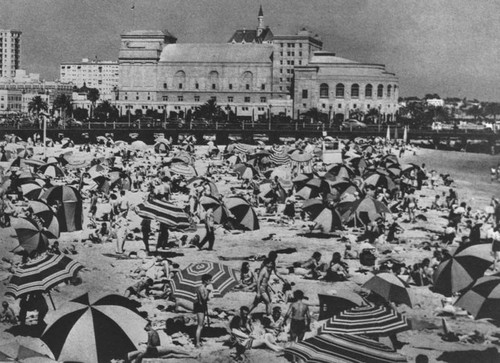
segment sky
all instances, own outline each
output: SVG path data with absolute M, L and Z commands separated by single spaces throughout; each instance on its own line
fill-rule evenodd
M 303 27 L 321 36 L 325 50 L 332 51 L 339 56 L 358 61 L 385 64 L 388 71 L 396 73 L 400 81 L 400 95 L 422 97 L 428 93 L 437 93 L 442 97 L 464 97 L 500 103 L 500 1 L 494 0 L 258 0 L 0 0 L 0 29 L 19 29 L 23 32 L 21 67 L 32 73 L 40 73 L 42 78 L 49 80 L 58 79 L 59 63 L 97 57 L 102 60 L 117 60 L 121 33 L 135 29 L 167 30 L 178 38 L 178 43 L 225 43 L 236 29 L 254 29 L 257 25 L 257 15 L 260 4 L 263 8 L 265 25 L 270 26 L 274 34 L 293 34 Z

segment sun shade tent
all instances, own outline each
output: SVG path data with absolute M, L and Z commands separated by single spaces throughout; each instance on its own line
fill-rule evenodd
M 56 213 L 61 233 L 62 232 L 70 232 L 82 230 L 83 215 L 82 212 L 83 210 L 81 194 L 74 188 L 66 185 L 67 186 L 56 186 L 49 189 L 42 195 L 42 199 L 46 201 L 48 205 L 60 204 L 60 207 Z

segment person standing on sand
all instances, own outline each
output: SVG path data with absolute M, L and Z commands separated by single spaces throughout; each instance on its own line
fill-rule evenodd
M 214 242 L 215 242 L 214 227 L 215 221 L 214 223 L 214 218 L 213 209 L 209 208 L 206 213 L 204 221 L 205 223 L 206 234 L 205 236 L 198 246 L 198 248 L 200 251 L 207 242 L 208 242 L 208 250 L 213 250 Z
M 149 255 L 150 251 L 149 244 L 149 235 L 151 231 L 151 220 L 147 218 L 143 218 L 141 222 L 141 230 L 143 238 L 143 243 L 144 243 L 147 254 Z
M 193 307 L 193 311 L 197 316 L 197 326 L 195 340 L 195 345 L 197 348 L 201 347 L 201 335 L 205 320 L 205 318 L 208 312 L 208 304 L 210 289 L 209 291 L 208 285 L 211 283 L 212 277 L 209 273 L 202 276 L 202 284 L 196 289 L 197 299 L 194 303 Z
M 266 306 L 266 315 L 271 316 L 272 309 L 271 302 L 271 297 L 269 289 L 269 280 L 274 266 L 272 260 L 268 258 L 266 258 L 263 263 L 264 267 L 260 269 L 257 281 L 257 287 L 255 299 L 249 309 L 251 313 L 261 302 L 264 302 Z
M 124 251 L 124 247 L 126 239 L 128 232 L 128 223 L 127 219 L 122 216 L 118 216 L 118 217 L 114 223 L 114 229 L 116 236 L 116 253 L 121 255 Z
M 293 342 L 298 342 L 302 341 L 306 332 L 309 328 L 310 323 L 311 319 L 308 306 L 303 302 L 304 297 L 304 293 L 300 290 L 294 291 L 294 296 L 295 302 L 291 303 L 288 311 L 285 316 L 283 324 L 285 325 L 288 319 L 291 318 L 290 329 L 290 340 Z

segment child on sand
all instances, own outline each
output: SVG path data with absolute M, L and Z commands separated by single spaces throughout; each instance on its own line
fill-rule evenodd
M 208 274 L 202 275 L 202 284 L 196 289 L 197 299 L 194 304 L 193 308 L 193 312 L 197 315 L 197 325 L 195 341 L 195 345 L 197 348 L 201 346 L 201 335 L 205 319 L 206 314 L 208 310 L 208 304 L 210 289 L 209 291 L 208 286 L 211 282 L 212 276 Z
M 308 307 L 303 301 L 304 297 L 304 293 L 300 290 L 296 290 L 294 293 L 295 302 L 291 303 L 288 311 L 285 316 L 284 321 L 285 325 L 289 317 L 291 318 L 290 329 L 290 338 L 292 342 L 299 342 L 303 340 L 305 333 L 309 328 L 311 320 Z

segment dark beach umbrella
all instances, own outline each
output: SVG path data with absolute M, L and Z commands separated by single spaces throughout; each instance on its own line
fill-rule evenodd
M 406 358 L 402 355 L 398 353 L 392 348 L 373 340 L 361 336 L 345 334 L 321 334 L 292 345 L 284 349 L 285 356 L 289 355 L 300 359 L 305 363 L 353 363 L 357 362 L 362 363 L 392 363 L 407 362 Z
M 251 180 L 259 176 L 259 172 L 254 166 L 249 163 L 239 163 L 241 164 L 236 164 L 233 168 L 234 171 L 243 179 Z
M 370 197 L 365 197 L 365 198 L 350 202 L 342 202 L 337 205 L 337 209 L 344 223 L 348 223 L 352 221 L 360 221 L 365 224 L 376 220 L 380 217 L 384 217 L 386 213 L 390 213 L 389 208 L 382 202 Z
M 433 276 L 433 290 L 446 296 L 451 296 L 453 293 L 461 291 L 471 285 L 474 281 L 483 276 L 485 271 L 490 267 L 493 262 L 493 258 L 491 255 L 491 246 L 487 244 L 480 244 L 467 247 L 459 248 L 452 257 L 442 262 L 437 268 Z
M 367 177 L 364 181 L 364 186 L 370 186 L 374 188 L 385 188 L 390 191 L 397 189 L 397 186 L 393 180 L 387 175 L 382 174 L 378 172 Z
M 237 223 L 247 230 L 256 230 L 260 228 L 258 218 L 255 211 L 251 205 L 247 200 L 242 197 L 238 196 L 233 196 L 225 199 L 225 205 L 230 211 L 233 215 Z
M 336 190 L 339 194 L 341 201 L 346 194 L 355 195 L 361 196 L 363 194 L 358 185 L 349 180 L 340 180 L 342 181 L 337 181 L 333 183 L 330 183 L 330 186 L 331 190 Z
M 166 225 L 171 229 L 184 230 L 190 227 L 190 222 L 188 214 L 181 208 L 171 203 L 155 199 L 151 199 L 137 206 L 137 214 L 144 218 L 156 219 L 157 221 Z
M 59 238 L 60 234 L 59 222 L 56 215 L 50 206 L 44 202 L 39 200 L 37 201 L 30 201 L 29 206 L 33 212 L 33 216 L 41 221 L 42 225 L 45 229 L 45 233 L 51 238 Z
M 370 305 L 368 306 L 356 307 L 346 310 L 330 318 L 320 329 L 318 333 L 339 334 L 374 335 L 382 336 L 396 333 L 411 329 L 405 316 L 397 312 L 391 307 Z
M 223 264 L 210 262 L 191 263 L 190 265 L 176 274 L 172 281 L 172 288 L 175 296 L 192 302 L 196 302 L 197 296 L 196 291 L 198 287 L 202 285 L 201 279 L 204 274 L 208 274 L 212 275 L 212 284 L 213 288 L 212 293 L 212 297 L 222 297 L 238 284 L 237 271 Z
M 338 213 L 333 206 L 318 199 L 309 199 L 304 202 L 302 206 L 303 211 L 309 214 L 312 221 L 316 223 L 315 228 L 318 228 L 327 233 L 333 231 L 337 230 L 342 229 L 342 222 L 340 217 Z
M 496 321 L 500 321 L 500 276 L 498 274 L 479 278 L 458 300 L 455 305 L 464 309 L 474 316 L 477 319 L 488 318 Z
M 395 275 L 391 273 L 387 273 L 379 273 L 375 275 L 362 286 L 362 287 L 367 289 L 377 294 L 383 298 L 386 302 L 402 303 L 412 307 L 411 300 L 407 288 L 410 286 L 400 279 Z
M 216 223 L 222 224 L 226 222 L 228 218 L 229 212 L 224 204 L 218 197 L 212 196 L 202 196 L 200 199 L 200 203 L 205 210 L 212 208 L 215 222 Z
M 52 288 L 62 282 L 75 276 L 75 275 L 84 266 L 77 261 L 73 260 L 65 255 L 54 255 L 48 254 L 18 267 L 14 270 L 14 274 L 10 278 L 6 290 L 6 295 L 12 295 L 15 299 L 27 293 L 38 292 L 47 292 Z
M 353 292 L 349 290 L 341 290 L 335 293 L 337 294 L 330 295 L 322 294 L 318 294 L 320 308 L 318 320 L 322 320 L 327 319 L 345 310 L 356 307 L 361 306 L 366 304 L 366 302 L 360 295 Z
M 309 199 L 324 195 L 331 192 L 330 185 L 325 178 L 321 177 L 312 177 L 304 183 L 302 188 L 296 193 L 296 196 L 300 197 L 303 199 Z
M 45 251 L 49 245 L 48 240 L 51 235 L 45 232 L 41 222 L 34 219 L 22 218 L 15 218 L 13 221 L 13 226 L 15 230 L 20 246 L 29 253 L 36 251 Z
M 70 232 L 80 230 L 82 230 L 82 224 L 83 220 L 82 213 L 83 208 L 82 205 L 82 199 L 80 193 L 75 188 L 68 186 L 54 186 L 46 191 L 41 198 L 47 202 L 50 205 L 58 204 L 59 206 L 56 215 L 58 219 L 61 232 Z
M 170 143 L 169 141 L 165 139 L 160 139 L 162 140 L 158 140 L 154 145 L 154 149 L 156 153 L 167 153 L 169 152 L 171 148 Z
M 284 203 L 286 199 L 287 195 L 286 191 L 284 189 L 281 185 L 275 186 L 272 180 L 265 180 L 259 184 L 259 191 L 260 189 L 259 197 L 263 199 L 272 199 L 276 198 L 278 203 Z
M 198 177 L 194 177 L 187 181 L 187 187 L 192 188 L 199 186 L 204 186 L 208 185 L 210 190 L 210 194 L 214 196 L 216 196 L 220 195 L 216 184 L 211 180 L 206 177 L 200 176 L 196 176 Z
M 24 197 L 29 200 L 38 200 L 45 191 L 45 188 L 38 183 L 34 181 L 33 181 L 31 182 L 24 183 L 20 185 L 21 191 Z
M 325 175 L 325 179 L 332 181 L 345 180 L 345 179 L 349 180 L 355 176 L 355 172 L 349 167 L 341 163 L 337 163 L 330 166 L 329 167 Z
M 144 329 L 147 322 L 140 316 L 130 300 L 122 296 L 116 295 L 99 295 L 95 296 L 89 293 L 88 293 L 71 300 L 54 313 L 53 322 L 46 329 L 41 338 L 51 350 L 58 361 L 86 362 L 107 363 L 114 359 L 127 359 L 127 353 L 138 349 L 140 343 L 147 341 L 147 335 Z
M 62 178 L 66 175 L 65 174 L 61 167 L 60 167 L 56 164 L 48 164 L 39 168 L 39 173 L 46 176 L 53 178 Z

